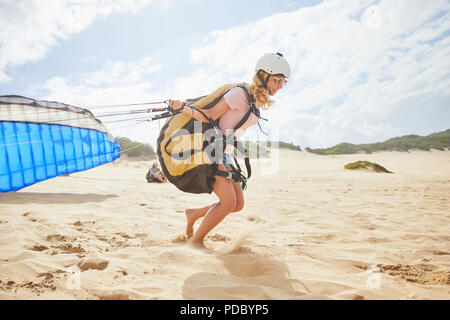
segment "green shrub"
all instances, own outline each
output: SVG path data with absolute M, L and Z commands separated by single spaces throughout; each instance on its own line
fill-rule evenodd
M 376 163 L 374 163 L 367 161 L 359 161 L 351 163 L 344 165 L 345 169 L 354 170 L 363 169 L 367 169 L 372 170 L 376 172 L 392 173 L 382 166 Z
M 409 150 L 416 149 L 428 151 L 435 149 L 444 151 L 446 148 L 450 148 L 450 129 L 445 131 L 431 134 L 427 136 L 409 135 L 404 135 L 406 136 L 392 138 L 385 141 L 371 144 L 358 144 L 358 145 L 347 143 L 342 143 L 326 149 L 317 149 L 305 148 L 308 152 L 321 155 L 340 154 L 347 154 L 364 153 L 368 154 L 381 151 L 396 151 L 409 152 Z
M 121 149 L 121 153 L 133 158 L 144 158 L 152 159 L 156 158 L 156 153 L 151 145 L 133 141 L 128 138 L 124 137 L 120 137 L 116 139 L 119 143 Z

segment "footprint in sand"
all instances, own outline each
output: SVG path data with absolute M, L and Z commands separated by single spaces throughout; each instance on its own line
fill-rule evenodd
M 85 259 L 77 263 L 77 267 L 82 271 L 91 270 L 105 270 L 107 267 L 110 261 L 98 258 L 91 258 L 89 259 Z
M 56 290 L 56 286 L 54 283 L 63 277 L 66 271 L 60 270 L 56 270 L 54 271 L 50 271 L 38 274 L 36 281 L 25 281 L 21 283 L 16 282 L 11 280 L 4 281 L 0 280 L 0 290 L 4 290 L 8 291 L 12 290 L 17 291 L 17 289 L 26 289 L 30 290 L 38 296 L 44 292 L 49 290 L 53 291 Z
M 34 218 L 30 217 L 31 213 L 32 212 L 26 212 L 23 214 L 21 215 L 28 218 L 26 219 L 28 219 L 33 222 L 38 222 L 40 221 Z
M 53 250 L 50 255 L 62 254 L 60 253 L 67 254 L 76 253 L 79 258 L 83 257 L 86 251 L 80 244 L 76 245 L 72 244 L 77 238 L 77 237 L 61 235 L 59 234 L 51 234 L 46 236 L 46 240 L 54 244 L 50 246 Z M 36 250 L 46 246 L 39 246 L 34 249 Z M 46 250 L 45 247 L 41 249 Z M 41 251 L 43 250 L 38 250 Z
M 141 203 L 140 205 L 141 207 L 145 207 L 146 209 L 155 210 L 164 209 L 161 207 L 156 207 L 149 204 Z
M 44 251 L 49 249 L 50 248 L 44 245 L 36 244 L 30 247 L 28 247 L 29 250 L 36 251 Z
M 116 235 L 120 236 L 125 239 L 133 239 L 146 237 L 145 233 L 137 233 L 133 236 L 131 236 L 123 232 L 117 232 L 113 234 L 118 234 Z
M 147 234 L 143 233 L 136 233 L 135 236 L 135 238 L 146 238 L 147 236 Z
M 123 238 L 128 239 L 132 239 L 137 238 L 132 236 L 131 236 L 125 233 L 114 233 L 117 235 L 121 236 Z
M 434 255 L 450 255 L 450 252 L 448 251 L 444 251 L 436 250 L 431 253 Z
M 97 222 L 93 221 L 87 221 L 83 222 L 79 221 L 77 221 L 73 223 L 73 225 L 78 226 L 82 226 L 88 224 L 94 224 Z
M 129 300 L 137 298 L 135 296 L 130 293 L 129 293 L 124 290 L 119 290 L 108 291 L 98 290 L 90 290 L 89 292 L 100 299 L 101 300 Z
M 265 220 L 259 217 L 254 215 L 251 215 L 247 217 L 247 219 L 248 221 L 258 223 L 265 222 Z
M 427 285 L 450 285 L 450 272 L 445 270 L 441 270 L 436 266 L 428 264 L 419 264 L 414 266 L 398 264 L 394 265 L 382 265 L 378 265 L 378 266 L 382 272 L 394 276 L 401 277 L 407 281 Z
M 57 249 L 61 251 L 61 253 L 86 253 L 85 249 L 78 244 L 77 246 L 73 246 L 72 243 L 64 243 L 54 246 L 52 246 L 52 248 Z
M 114 236 L 111 237 L 99 234 L 94 235 L 97 239 L 106 243 L 110 246 L 106 248 L 105 249 L 106 252 L 115 251 L 118 249 L 122 248 L 133 247 L 138 247 L 142 245 L 142 244 L 137 243 L 134 241 L 129 241 L 127 240 L 132 240 L 136 238 L 143 238 L 147 236 L 144 234 L 135 234 L 135 236 L 131 236 L 125 233 L 114 233 Z
M 61 242 L 72 242 L 76 240 L 78 238 L 76 237 L 68 236 L 57 234 L 51 234 L 46 236 L 46 240 L 50 242 L 56 243 Z
M 96 236 L 98 240 L 109 243 L 111 243 L 109 239 L 105 236 L 104 236 L 97 234 L 98 235 L 94 235 Z
M 393 241 L 387 238 L 370 237 L 364 240 L 365 241 L 366 241 L 372 244 L 383 243 L 387 242 L 391 242 Z

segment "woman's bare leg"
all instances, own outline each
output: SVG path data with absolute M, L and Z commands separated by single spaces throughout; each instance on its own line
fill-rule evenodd
M 186 234 L 190 239 L 193 235 L 193 227 L 196 221 L 200 218 L 204 217 L 210 208 L 216 204 L 212 204 L 201 208 L 197 208 L 187 209 L 185 212 L 186 217 L 187 219 Z
M 218 203 L 215 203 L 201 208 L 197 208 L 187 209 L 185 213 L 187 219 L 186 234 L 188 238 L 192 237 L 194 232 L 193 227 L 196 221 L 200 218 L 204 217 L 207 213 L 213 206 Z M 236 197 L 236 207 L 231 212 L 238 212 L 243 208 L 244 204 L 244 198 L 242 189 L 240 187 L 239 183 L 233 181 L 232 182 Z M 227 170 L 231 172 L 231 169 Z M 223 167 L 222 170 L 226 168 Z
M 190 241 L 190 244 L 195 247 L 204 247 L 203 243 L 205 236 L 231 212 L 236 208 L 236 197 L 233 186 L 232 181 L 223 177 L 217 176 L 213 189 L 214 193 L 219 197 L 219 201 L 211 206 L 208 210 L 201 224 Z
M 231 211 L 233 212 L 237 212 L 242 210 L 244 206 L 244 198 L 243 191 L 241 188 L 240 184 L 237 182 L 234 181 L 232 182 L 236 197 L 236 207 Z
M 154 176 L 159 182 L 163 183 L 165 182 L 165 178 L 164 178 L 159 174 L 155 174 Z

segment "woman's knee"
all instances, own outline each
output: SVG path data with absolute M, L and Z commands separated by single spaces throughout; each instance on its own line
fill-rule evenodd
M 223 210 L 227 212 L 228 213 L 232 213 L 236 206 L 236 200 L 234 199 L 227 199 L 227 201 L 221 201 L 220 204 L 222 206 Z
M 244 206 L 244 202 L 243 200 L 241 201 L 237 201 L 235 206 L 233 210 L 231 211 L 234 212 L 238 212 L 242 210 Z
M 219 204 L 222 208 L 224 210 L 228 213 L 232 212 L 236 206 L 236 196 L 231 181 L 226 178 L 222 177 L 217 177 L 213 190 L 219 199 Z

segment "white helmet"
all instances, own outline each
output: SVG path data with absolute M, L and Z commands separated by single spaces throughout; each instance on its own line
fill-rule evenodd
M 272 75 L 278 74 L 282 74 L 286 78 L 290 78 L 290 67 L 287 61 L 281 53 L 267 53 L 262 56 L 258 61 L 256 65 L 255 72 L 262 70 Z

